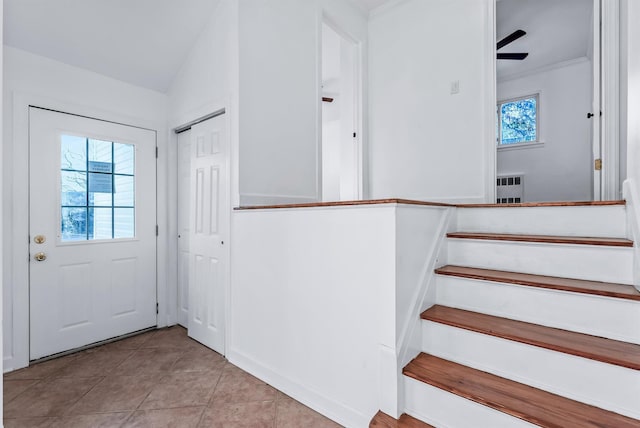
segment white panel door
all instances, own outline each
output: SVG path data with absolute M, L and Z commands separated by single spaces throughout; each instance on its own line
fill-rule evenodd
M 228 242 L 224 242 L 228 235 L 229 197 L 228 187 L 229 155 L 225 116 L 221 115 L 193 126 L 191 130 L 191 159 L 190 214 L 191 218 L 189 250 L 190 264 L 189 287 L 189 311 L 188 332 L 189 336 L 218 352 L 224 355 L 225 337 L 225 286 L 228 276 Z
M 188 326 L 189 266 L 190 218 L 190 188 L 191 184 L 190 180 L 191 172 L 190 166 L 191 148 L 191 131 L 187 130 L 179 134 L 177 146 L 178 158 L 177 174 L 178 176 L 178 210 L 177 214 L 178 226 L 178 323 L 187 328 Z
M 30 359 L 37 359 L 156 325 L 156 191 L 155 132 L 118 124 L 30 107 L 30 188 L 29 192 L 30 256 Z

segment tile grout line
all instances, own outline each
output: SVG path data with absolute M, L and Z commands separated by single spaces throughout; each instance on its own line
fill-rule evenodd
M 71 416 L 73 415 L 69 415 L 69 411 L 83 398 L 88 394 L 100 384 L 106 380 L 107 376 L 103 376 L 100 381 L 97 382 L 76 400 L 70 405 L 67 408 L 62 414 L 61 416 L 63 417 L 67 416 Z
M 30 380 L 35 381 L 34 383 L 18 394 L 10 400 L 3 404 L 3 408 L 5 407 L 20 396 L 29 390 L 45 380 L 46 379 L 12 379 L 15 380 Z M 2 380 L 5 382 L 7 381 Z
M 213 386 L 211 396 L 208 401 L 204 408 L 203 412 L 201 414 L 197 424 L 196 427 L 200 427 L 201 426 L 204 415 L 209 407 L 213 403 L 215 392 L 219 384 L 223 374 L 225 366 L 229 363 L 227 359 L 223 357 L 224 359 L 224 363 L 220 369 L 220 373 L 217 380 L 215 385 Z

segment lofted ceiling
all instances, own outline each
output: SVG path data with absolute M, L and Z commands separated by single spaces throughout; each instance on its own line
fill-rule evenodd
M 11 46 L 153 90 L 165 92 L 186 58 L 192 46 L 212 15 L 219 0 L 4 0 L 4 44 Z M 527 35 L 504 48 L 499 52 L 529 52 L 529 57 L 523 61 L 498 61 L 498 79 L 568 60 L 587 56 L 590 43 L 593 0 L 498 0 L 497 5 L 497 40 L 519 28 L 527 31 Z M 367 12 L 393 0 L 350 0 Z
M 496 39 L 500 40 L 520 28 L 528 34 L 498 51 L 502 53 L 515 52 L 528 52 L 529 56 L 524 61 L 497 60 L 497 74 L 499 79 L 546 67 L 558 63 L 591 55 L 593 8 L 593 0 L 501 0 L 497 2 L 496 21 Z
M 4 44 L 124 81 L 132 84 L 161 92 L 166 92 L 173 78 L 183 63 L 200 33 L 210 18 L 217 4 L 216 0 L 4 0 Z
M 392 0 L 353 0 L 353 2 L 357 4 L 364 10 L 368 12 L 380 6 L 385 3 L 386 3 Z

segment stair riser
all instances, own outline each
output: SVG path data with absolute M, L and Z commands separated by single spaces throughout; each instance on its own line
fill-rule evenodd
M 568 236 L 603 237 L 615 237 L 622 238 L 626 237 L 626 210 L 624 205 L 609 206 L 537 207 L 527 208 L 523 207 L 513 208 L 466 208 L 457 210 L 457 230 L 467 232 L 552 235 Z
M 633 343 L 640 344 L 640 302 L 547 289 L 438 275 L 436 279 L 436 304 L 522 321 Z
M 458 396 L 443 390 L 405 376 L 405 382 L 406 412 L 412 416 L 438 427 L 449 428 L 477 428 L 481 427 L 502 428 L 535 428 L 536 426 L 506 414 Z
M 519 272 L 561 277 L 628 284 L 632 284 L 633 278 L 632 274 L 633 248 L 603 246 L 500 241 L 465 239 L 449 239 L 447 241 L 448 251 L 448 263 L 454 265 Z
M 423 321 L 423 352 L 452 361 L 579 401 L 631 417 L 640 418 L 640 371 L 604 363 L 466 330 L 428 321 Z

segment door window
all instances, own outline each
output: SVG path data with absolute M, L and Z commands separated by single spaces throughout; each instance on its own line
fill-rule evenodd
M 135 149 L 134 145 L 62 134 L 61 140 L 60 197 L 60 207 L 61 213 L 60 232 L 61 242 L 128 238 L 135 238 Z

